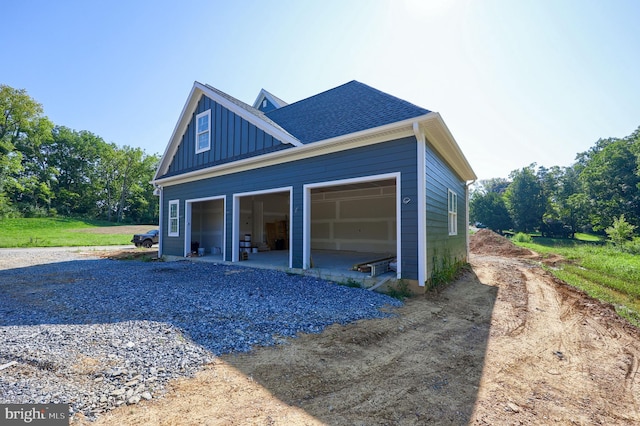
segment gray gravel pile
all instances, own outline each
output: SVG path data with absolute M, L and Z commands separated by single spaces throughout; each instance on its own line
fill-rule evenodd
M 388 316 L 380 308 L 386 305 L 399 306 L 399 301 L 377 293 L 341 286 L 311 277 L 291 275 L 278 271 L 189 262 L 150 263 L 104 260 L 76 260 L 0 271 L 0 403 L 70 403 L 73 411 L 92 417 L 121 404 L 132 404 L 161 395 L 168 380 L 181 376 L 190 376 L 220 353 L 249 351 L 252 346 L 272 345 L 300 332 L 316 334 L 332 323 L 343 324 L 361 319 Z

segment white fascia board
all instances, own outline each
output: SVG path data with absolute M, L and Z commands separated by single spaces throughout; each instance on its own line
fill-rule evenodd
M 240 106 L 215 92 L 211 90 L 205 85 L 198 82 L 194 82 L 204 94 L 222 106 L 274 137 L 284 143 L 296 146 L 300 146 L 303 144 L 289 133 L 280 128 L 278 128 L 256 116 Z
M 182 136 L 191 120 L 191 116 L 194 112 L 201 95 L 204 94 L 217 103 L 284 143 L 296 146 L 302 146 L 303 144 L 290 134 L 283 130 L 265 121 L 210 89 L 207 86 L 195 81 L 183 108 L 165 151 L 161 159 L 154 181 L 161 175 L 165 174 L 168 169 L 170 160 L 173 158 L 181 141 Z
M 155 181 L 159 175 L 164 174 L 168 168 L 168 159 L 171 159 L 175 153 L 178 144 L 173 144 L 177 134 L 182 135 L 183 131 L 179 133 L 180 128 L 186 128 L 186 125 L 183 125 L 184 118 L 188 110 L 195 108 L 195 107 L 190 105 L 199 97 L 195 96 L 194 95 L 197 89 L 196 83 L 195 81 L 188 96 L 171 136 L 159 163 L 154 180 Z
M 436 150 L 445 160 L 459 175 L 464 181 L 469 181 L 477 179 L 477 177 L 453 136 L 439 113 L 434 112 L 431 119 L 420 122 L 420 127 L 427 137 L 427 140 L 433 145 Z
M 262 100 L 266 98 L 268 100 L 274 105 L 279 108 L 288 105 L 288 104 L 281 100 L 276 98 L 269 92 L 263 88 L 262 88 L 253 104 L 253 107 L 259 109 L 259 107 L 262 102 Z

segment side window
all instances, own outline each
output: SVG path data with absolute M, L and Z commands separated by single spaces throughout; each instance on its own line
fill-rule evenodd
M 457 194 L 449 189 L 448 192 L 448 227 L 449 235 L 457 235 Z
M 196 116 L 196 133 L 195 137 L 196 143 L 196 149 L 195 153 L 197 154 L 211 149 L 211 110 L 206 111 L 201 113 Z
M 179 200 L 170 200 L 169 203 L 168 231 L 168 236 L 179 236 Z

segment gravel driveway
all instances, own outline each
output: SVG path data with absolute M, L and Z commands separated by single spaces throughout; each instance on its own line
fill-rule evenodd
M 380 310 L 384 305 L 399 306 L 401 302 L 380 294 L 337 285 L 323 280 L 275 271 L 206 263 L 121 261 L 93 258 L 74 250 L 36 249 L 32 250 L 0 250 L 0 403 L 70 403 L 72 413 L 81 412 L 89 418 L 122 404 L 132 404 L 159 396 L 169 379 L 191 375 L 218 354 L 249 351 L 254 345 L 272 345 L 299 333 L 318 333 L 328 325 L 390 315 Z

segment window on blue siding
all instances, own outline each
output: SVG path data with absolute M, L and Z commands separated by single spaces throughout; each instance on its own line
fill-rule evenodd
M 449 189 L 448 192 L 448 227 L 449 235 L 457 235 L 457 194 Z
M 196 154 L 209 150 L 210 150 L 211 146 L 211 110 L 208 110 L 201 113 L 196 116 Z
M 168 236 L 179 236 L 179 200 L 170 200 L 169 203 L 168 231 Z

